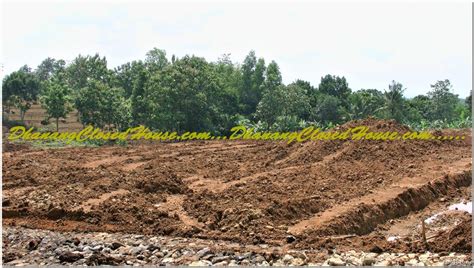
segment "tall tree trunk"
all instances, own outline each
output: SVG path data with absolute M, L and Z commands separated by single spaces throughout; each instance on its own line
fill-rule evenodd
M 20 118 L 22 123 L 24 123 L 24 118 L 26 111 L 20 109 Z
M 59 122 L 59 118 L 56 118 L 56 132 L 59 132 L 59 127 L 58 126 Z

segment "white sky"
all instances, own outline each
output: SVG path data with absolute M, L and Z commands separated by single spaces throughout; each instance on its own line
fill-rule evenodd
M 165 49 L 169 57 L 173 54 L 180 56 L 193 54 L 214 62 L 222 53 L 231 53 L 232 61 L 241 62 L 251 49 L 255 50 L 258 57 L 264 57 L 268 64 L 273 59 L 279 64 L 285 84 L 298 78 L 308 80 L 316 87 L 324 74 L 344 75 L 352 89 L 369 88 L 386 89 L 391 80 L 400 81 L 407 89 L 405 95 L 410 97 L 427 92 L 436 80 L 450 79 L 454 87 L 454 92 L 464 98 L 471 89 L 471 52 L 472 42 L 471 3 L 399 3 L 395 4 L 381 3 L 277 3 L 190 3 L 86 2 L 57 2 L 24 4 L 16 1 L 2 3 L 2 52 L 3 76 L 26 64 L 34 68 L 46 57 L 71 60 L 79 54 L 99 54 L 106 57 L 110 68 L 132 60 L 143 59 L 146 52 L 154 47 Z

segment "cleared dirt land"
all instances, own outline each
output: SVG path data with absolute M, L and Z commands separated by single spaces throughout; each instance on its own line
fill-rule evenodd
M 210 241 L 226 241 L 250 247 L 263 244 L 279 247 L 283 255 L 287 250 L 311 249 L 316 260 L 322 253 L 330 255 L 333 249 L 380 252 L 454 252 L 469 253 L 471 249 L 471 215 L 460 211 L 449 211 L 452 215 L 427 226 L 428 245 L 423 243 L 420 234 L 420 222 L 442 211 L 450 204 L 470 199 L 471 173 L 471 130 L 445 130 L 436 134 L 465 136 L 464 140 L 397 141 L 337 141 L 294 143 L 290 145 L 275 142 L 225 141 L 166 143 L 87 148 L 36 149 L 25 146 L 4 144 L 3 161 L 3 226 L 17 226 L 58 231 L 125 233 L 198 239 Z M 362 122 L 352 122 L 343 126 L 369 125 L 373 131 L 396 130 L 404 133 L 407 128 L 390 121 L 367 120 Z

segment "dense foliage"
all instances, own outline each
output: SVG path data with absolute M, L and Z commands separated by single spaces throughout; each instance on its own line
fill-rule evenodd
M 435 81 L 427 95 L 420 95 L 413 98 L 404 97 L 405 89 L 401 83 L 392 81 L 385 90 L 371 89 L 352 90 L 346 78 L 329 74 L 321 78 L 320 84 L 316 86 L 300 79 L 285 86 L 278 64 L 272 60 L 268 65 L 251 50 L 241 64 L 233 63 L 227 53 L 215 62 L 209 62 L 197 56 L 174 57 L 168 58 L 164 50 L 154 48 L 146 54 L 145 59 L 126 63 L 113 69 L 108 69 L 106 57 L 80 55 L 69 64 L 62 60 L 47 58 L 33 71 L 26 66 L 6 76 L 3 81 L 3 112 L 7 117 L 13 107 L 19 108 L 22 118 L 33 102 L 39 101 L 47 112 L 46 120 L 55 119 L 57 128 L 59 118 L 65 118 L 72 108 L 77 109 L 81 124 L 113 129 L 123 129 L 130 126 L 143 125 L 156 130 L 197 131 L 205 130 L 223 134 L 236 124 L 242 124 L 259 129 L 272 130 L 294 130 L 310 125 L 316 125 L 326 127 L 371 116 L 396 120 L 416 128 L 471 127 L 471 95 L 463 99 L 452 93 L 452 87 L 449 80 Z

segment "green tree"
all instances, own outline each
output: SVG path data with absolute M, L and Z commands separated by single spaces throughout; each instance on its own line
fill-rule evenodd
M 310 119 L 319 122 L 327 124 L 328 123 L 340 123 L 343 118 L 344 109 L 341 105 L 341 101 L 335 96 L 327 94 L 322 93 L 318 93 L 318 94 L 314 96 L 314 100 L 312 101 L 314 104 L 311 109 L 311 115 Z
M 148 52 L 147 52 L 146 56 L 145 63 L 150 72 L 155 72 L 161 70 L 162 70 L 167 66 L 169 65 L 169 61 L 166 57 L 166 51 L 157 48 L 153 48 L 153 49 Z
M 65 119 L 67 115 L 72 109 L 72 99 L 70 95 L 70 91 L 67 86 L 63 80 L 60 76 L 52 81 L 48 81 L 45 88 L 40 95 L 40 99 L 42 106 L 46 111 L 47 116 L 46 120 L 48 121 L 54 117 L 56 126 L 56 131 L 59 131 L 59 118 L 64 118 Z
M 217 123 L 216 130 L 220 133 L 227 133 L 235 124 L 236 118 L 239 117 L 238 113 L 240 112 L 239 99 L 239 90 L 242 80 L 240 69 L 231 62 L 229 54 L 224 54 L 217 62 L 212 64 L 213 71 L 216 75 L 218 80 L 217 82 L 219 90 L 216 91 L 216 95 L 214 97 L 217 110 L 213 113 L 218 117 L 213 120 Z
M 425 95 L 418 95 L 411 99 L 407 100 L 406 105 L 407 112 L 406 113 L 407 119 L 411 122 L 418 122 L 422 120 L 428 120 L 430 115 L 431 106 L 431 102 L 429 97 Z
M 250 51 L 246 57 L 241 67 L 242 77 L 242 81 L 240 91 L 240 100 L 242 108 L 242 113 L 245 115 L 249 115 L 254 112 L 259 100 L 260 89 L 255 87 L 253 83 L 255 80 L 254 74 L 256 69 L 257 59 L 254 51 Z
M 309 99 L 304 90 L 296 85 L 291 85 L 287 86 L 281 85 L 270 91 L 265 91 L 261 101 L 258 105 L 256 114 L 257 118 L 266 123 L 268 127 L 271 127 L 276 121 L 278 117 L 282 117 L 289 118 L 293 116 L 299 118 L 301 118 L 309 109 Z
M 466 98 L 465 103 L 468 109 L 470 114 L 472 113 L 472 89 L 470 92 L 470 95 Z
M 290 84 L 291 85 L 295 85 L 303 89 L 305 93 L 306 94 L 310 97 L 314 95 L 318 92 L 318 89 L 313 86 L 312 86 L 310 82 L 299 79 L 296 80 L 296 81 Z
M 396 120 L 400 122 L 404 119 L 405 100 L 403 94 L 405 90 L 402 84 L 394 81 L 393 80 L 389 87 L 388 91 L 384 91 L 384 97 L 385 101 L 384 104 L 383 109 L 385 113 L 385 117 Z
M 149 121 L 149 125 L 155 128 L 180 131 L 189 131 L 212 130 L 216 126 L 215 121 L 218 116 L 219 109 L 218 104 L 218 99 L 214 98 L 219 90 L 218 78 L 211 64 L 207 63 L 204 58 L 185 56 L 152 77 L 145 93 L 148 99 L 154 105 L 150 107 Z
M 2 98 L 4 110 L 8 115 L 12 106 L 18 108 L 20 111 L 20 115 L 21 121 L 24 121 L 24 117 L 26 112 L 30 109 L 34 101 L 36 101 L 40 90 L 40 82 L 27 66 L 23 66 L 20 70 L 12 73 L 6 76 L 3 81 L 2 92 Z
M 75 100 L 75 105 L 79 113 L 80 122 L 85 125 L 92 125 L 96 127 L 102 128 L 106 127 L 110 129 L 122 129 L 128 126 L 131 118 L 130 109 L 130 102 L 123 97 L 123 89 L 119 88 L 110 88 L 104 83 L 96 81 L 90 81 L 87 86 L 79 90 Z
M 119 66 L 114 69 L 113 73 L 114 83 L 113 83 L 115 87 L 119 87 L 124 89 L 124 97 L 129 98 L 132 94 L 134 85 L 139 77 L 141 72 L 145 70 L 145 64 L 141 61 L 134 61 Z
M 146 95 L 145 95 L 148 78 L 148 74 L 144 68 L 139 73 L 133 84 L 133 89 L 131 97 L 131 111 L 134 125 L 143 125 L 147 123 L 149 118 L 150 109 L 148 103 L 148 99 Z
M 41 82 L 47 81 L 53 76 L 60 72 L 63 72 L 65 69 L 65 65 L 66 65 L 65 61 L 61 59 L 57 60 L 49 57 L 42 61 L 40 65 L 36 68 L 35 73 L 38 78 Z
M 105 57 L 102 58 L 97 54 L 93 56 L 84 56 L 86 57 L 80 55 L 73 60 L 73 61 L 66 69 L 68 80 L 69 87 L 76 91 L 81 89 L 87 86 L 90 81 L 98 81 L 105 84 L 110 84 L 111 74 L 107 67 L 107 62 Z
M 340 103 L 343 107 L 348 108 L 349 104 L 348 99 L 351 92 L 345 77 L 341 77 L 327 74 L 329 75 L 322 77 L 318 88 L 320 93 L 330 95 L 338 98 Z
M 272 91 L 282 84 L 282 79 L 281 72 L 280 72 L 278 64 L 274 61 L 272 61 L 268 66 L 266 71 L 265 88 L 266 91 Z
M 430 120 L 453 120 L 456 116 L 455 108 L 458 102 L 458 96 L 452 93 L 451 94 L 452 87 L 449 80 L 447 79 L 443 81 L 438 81 L 433 85 L 431 85 L 432 90 L 427 93 L 431 101 L 431 105 Z
M 349 98 L 349 107 L 346 111 L 349 119 L 353 120 L 356 119 L 361 119 L 365 118 L 369 116 L 379 116 L 381 108 L 384 104 L 384 96 L 382 92 L 378 90 L 374 89 L 362 89 L 352 93 Z

